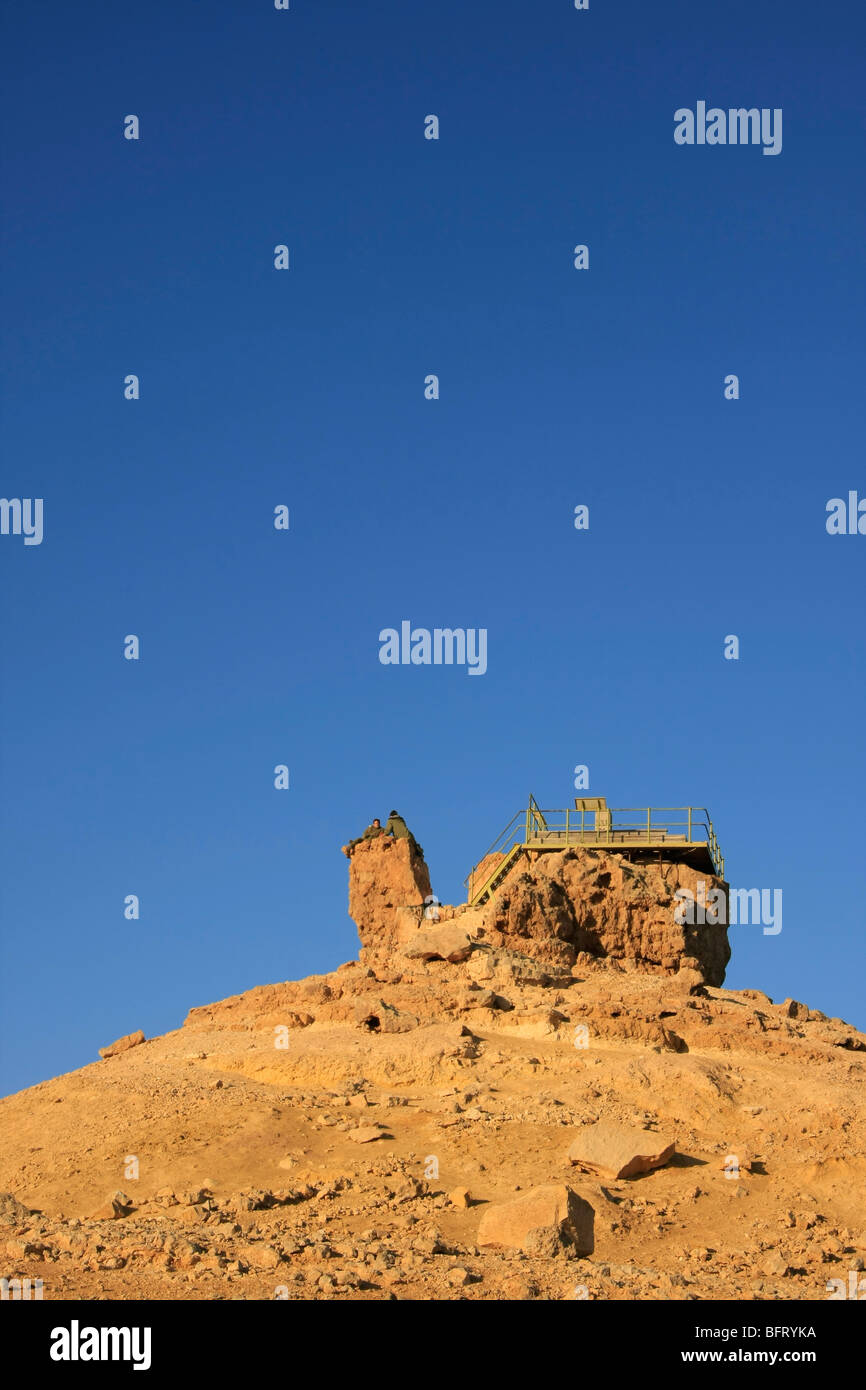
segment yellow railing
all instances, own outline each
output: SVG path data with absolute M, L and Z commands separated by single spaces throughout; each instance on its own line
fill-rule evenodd
M 579 846 L 599 846 L 658 850 L 705 846 L 716 875 L 723 879 L 725 862 L 708 812 L 705 807 L 645 808 L 606 808 L 602 811 L 566 808 L 562 810 L 542 810 L 531 795 L 527 809 L 516 814 L 475 866 L 465 881 L 470 900 L 474 902 L 487 891 L 490 880 L 498 875 L 499 865 L 491 866 L 482 883 L 474 881 L 477 867 L 491 854 L 508 855 L 515 846 L 551 850 Z

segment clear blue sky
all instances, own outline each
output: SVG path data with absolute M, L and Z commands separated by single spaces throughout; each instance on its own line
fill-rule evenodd
M 340 844 L 395 805 L 424 844 L 439 899 L 459 902 L 465 873 L 531 791 L 547 807 L 571 804 L 574 765 L 589 764 L 591 790 L 615 806 L 707 804 L 735 886 L 783 889 L 783 933 L 735 928 L 728 984 L 797 997 L 864 1027 L 863 537 L 826 534 L 826 501 L 866 487 L 864 464 L 864 16 L 855 4 L 736 0 L 723 6 L 526 0 L 270 4 L 270 0 L 76 5 L 7 0 L 4 6 L 3 496 L 44 498 L 43 544 L 2 535 L 2 1074 L 4 1093 L 84 1064 L 120 1033 L 177 1028 L 188 1008 L 264 983 L 327 971 L 357 952 Z M 783 109 L 783 152 L 674 144 L 674 110 L 698 102 Z M 378 632 L 406 618 L 418 626 L 486 627 L 489 671 L 380 665 Z M 140 375 L 141 400 L 123 400 L 126 374 Z M 290 506 L 290 532 L 273 530 L 273 508 Z M 723 660 L 725 635 L 740 636 L 740 661 Z M 572 268 L 575 244 L 590 246 L 590 270 Z M 590 531 L 573 529 L 576 504 L 590 505 Z M 140 116 L 141 140 L 123 139 L 125 115 Z M 290 246 L 291 270 L 273 269 L 276 244 Z M 140 636 L 141 660 L 123 660 L 128 633 Z M 426 115 L 440 116 L 440 141 L 423 139 Z M 740 376 L 740 400 L 723 399 L 726 374 Z M 424 400 L 426 374 L 440 376 L 440 400 Z M 123 918 L 128 893 L 140 895 L 140 921 Z M 290 790 L 273 789 L 278 763 L 290 766 Z

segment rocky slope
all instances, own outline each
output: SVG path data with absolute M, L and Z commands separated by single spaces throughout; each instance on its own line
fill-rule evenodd
M 362 943 L 361 959 L 307 980 L 267 986 L 191 1011 L 180 1030 L 146 1042 L 133 1032 L 101 1061 L 1 1101 L 0 1274 L 44 1281 L 44 1297 L 170 1298 L 672 1299 L 763 1298 L 826 1299 L 828 1280 L 858 1278 L 866 1260 L 862 1194 L 866 1172 L 866 1037 L 795 1000 L 777 1004 L 758 991 L 727 991 L 712 983 L 728 958 L 723 928 L 696 939 L 672 923 L 671 890 L 679 876 L 629 866 L 616 855 L 556 855 L 523 867 L 486 909 L 440 908 L 437 922 L 422 912 L 430 877 L 407 843 L 358 847 L 350 863 L 351 901 Z

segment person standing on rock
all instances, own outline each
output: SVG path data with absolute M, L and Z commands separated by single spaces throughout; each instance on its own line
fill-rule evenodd
M 360 843 L 367 840 L 376 838 L 384 833 L 378 816 L 366 828 L 361 837 L 358 837 L 350 841 L 347 845 L 343 847 L 343 853 L 349 858 L 355 847 Z
M 384 832 L 386 836 L 390 836 L 395 839 L 408 839 L 414 852 L 423 858 L 423 851 L 403 818 L 395 809 L 389 813 L 389 818 L 386 824 Z

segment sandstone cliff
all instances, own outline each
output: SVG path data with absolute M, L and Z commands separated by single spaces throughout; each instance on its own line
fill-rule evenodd
M 727 888 L 721 880 L 678 863 L 632 865 L 626 857 L 609 851 L 574 849 L 562 852 L 529 852 L 517 863 L 484 913 L 485 935 L 493 942 L 571 966 L 580 952 L 632 962 L 639 967 L 670 973 L 687 966 L 699 970 L 708 984 L 722 985 L 730 953 L 725 925 L 677 925 L 675 890 L 685 888 L 696 895 L 698 879 L 705 882 L 706 890 Z
M 492 900 L 477 908 L 443 905 L 436 910 L 439 923 L 452 922 L 472 938 L 488 945 L 510 949 L 569 970 L 582 955 L 626 961 L 643 970 L 671 974 L 687 967 L 698 971 L 706 983 L 721 986 L 730 954 L 726 925 L 676 923 L 677 889 L 686 888 L 695 896 L 699 879 L 706 889 L 728 890 L 724 881 L 676 862 L 635 864 L 619 853 L 590 849 L 571 849 L 559 852 L 526 851 L 515 864 Z M 349 873 L 349 910 L 361 936 L 363 961 L 385 960 L 410 942 L 414 933 L 429 928 L 432 919 L 422 909 L 431 892 L 427 866 L 406 842 L 381 839 L 360 844 L 351 858 Z M 478 881 L 494 862 L 488 857 Z

